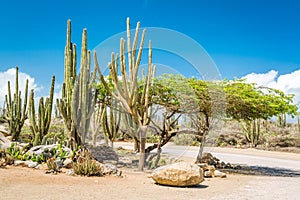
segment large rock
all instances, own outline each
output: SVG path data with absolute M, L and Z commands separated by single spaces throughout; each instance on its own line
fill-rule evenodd
M 160 167 L 154 170 L 151 175 L 152 179 L 157 183 L 162 185 L 177 186 L 191 186 L 200 184 L 204 179 L 203 176 L 203 171 L 198 165 L 184 162 L 178 162 L 180 163 L 176 163 Z

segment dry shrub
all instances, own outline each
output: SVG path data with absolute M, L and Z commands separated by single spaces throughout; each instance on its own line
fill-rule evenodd
M 46 163 L 47 163 L 48 170 L 51 172 L 60 172 L 60 168 L 55 159 L 56 158 L 52 158 L 48 159 Z
M 102 174 L 103 169 L 100 163 L 95 160 L 88 152 L 84 150 L 85 151 L 80 152 L 80 155 L 78 155 L 76 162 L 73 163 L 73 167 L 74 173 L 78 175 L 89 176 L 101 176 Z

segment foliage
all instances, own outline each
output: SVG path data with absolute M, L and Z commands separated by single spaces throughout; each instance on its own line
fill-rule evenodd
M 147 137 L 147 143 L 158 143 L 160 139 L 159 135 L 155 134 L 149 134 Z
M 286 95 L 281 91 L 276 89 L 263 87 L 259 87 L 255 84 L 245 83 L 245 80 L 238 79 L 231 81 L 225 80 L 223 83 L 226 94 L 227 104 L 227 116 L 237 120 L 245 120 L 264 119 L 268 119 L 274 116 L 281 114 L 287 114 L 293 116 L 297 116 L 297 106 L 293 104 L 293 95 Z
M 200 145 L 199 141 L 197 141 L 196 137 L 194 135 L 188 134 L 179 134 L 172 138 L 172 140 L 176 146 L 177 145 L 192 146 L 198 146 Z
M 22 149 L 13 142 L 12 142 L 10 147 L 8 148 L 7 149 L 7 153 L 15 159 L 18 160 L 22 160 L 24 159 L 23 156 L 25 153 L 26 152 L 22 151 Z
M 4 166 L 13 164 L 14 162 L 14 158 L 8 154 L 6 150 L 5 149 L 1 149 L 0 147 L 0 167 L 4 167 Z
M 293 95 L 285 94 L 281 91 L 276 89 L 264 87 L 259 87 L 255 84 L 249 84 L 240 79 L 236 79 L 232 81 L 226 80 L 223 82 L 225 93 L 226 91 L 227 106 L 226 110 L 227 116 L 240 122 L 244 124 L 244 130 L 245 136 L 248 141 L 251 145 L 255 146 L 258 144 L 261 133 L 260 132 L 260 124 L 259 119 L 270 119 L 271 117 L 285 115 L 290 115 L 293 117 L 297 115 L 297 106 L 293 104 Z

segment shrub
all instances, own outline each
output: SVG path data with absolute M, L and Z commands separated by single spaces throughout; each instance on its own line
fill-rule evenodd
M 14 158 L 7 153 L 6 150 L 2 149 L 0 149 L 0 167 L 4 167 L 4 166 L 13 164 L 14 162 Z
M 83 150 L 84 151 L 79 152 L 78 151 L 79 155 L 76 155 L 76 159 L 77 159 L 75 163 L 73 163 L 73 167 L 74 173 L 78 175 L 89 176 L 101 176 L 103 170 L 101 164 L 94 159 L 92 157 L 87 151 Z
M 161 136 L 152 134 L 148 136 L 147 139 L 147 143 L 158 143 L 160 138 L 160 137 Z
M 73 164 L 73 169 L 75 174 L 79 175 L 88 176 L 101 176 L 102 174 L 102 168 L 100 164 L 95 160 L 94 160 L 87 158 L 81 158 L 83 159 Z
M 51 172 L 59 172 L 61 171 L 59 166 L 56 161 L 55 158 L 49 158 L 46 163 L 47 163 L 48 170 Z
M 197 145 L 196 139 L 194 135 L 188 134 L 181 134 L 179 135 L 175 136 L 177 137 L 173 137 L 173 141 L 175 145 Z

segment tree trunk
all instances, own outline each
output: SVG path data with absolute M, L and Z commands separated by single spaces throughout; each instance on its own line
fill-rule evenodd
M 138 169 L 139 171 L 143 171 L 144 169 L 145 158 L 146 158 L 145 154 L 146 140 L 146 136 L 147 126 L 142 126 L 140 130 L 140 150 L 139 154 L 140 153 Z
M 205 132 L 202 137 L 202 140 L 200 144 L 198 154 L 196 159 L 196 163 L 200 163 L 201 160 L 203 155 L 204 146 L 206 138 L 206 132 Z
M 157 150 L 157 157 L 155 161 L 155 168 L 159 167 L 158 166 L 159 161 L 161 157 L 161 144 L 159 143 Z
M 134 150 L 133 148 L 134 152 L 139 152 L 140 148 L 140 146 L 138 138 L 134 137 Z

